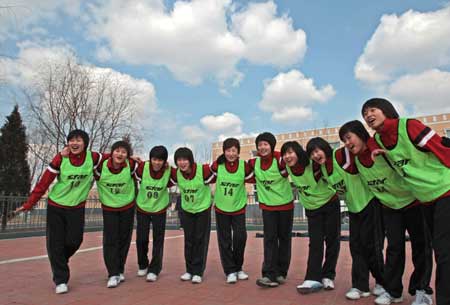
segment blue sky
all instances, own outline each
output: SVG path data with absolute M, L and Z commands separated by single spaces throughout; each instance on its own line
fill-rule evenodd
M 150 0 L 114 1 L 49 0 L 29 1 L 25 4 L 0 0 L 0 6 L 17 5 L 0 13 L 0 55 L 0 72 L 1 88 L 0 115 L 7 115 L 16 101 L 25 104 L 15 90 L 25 83 L 43 57 L 60 58 L 67 54 L 94 68 L 109 68 L 143 93 L 136 102 L 149 113 L 139 123 L 143 130 L 145 150 L 156 144 L 165 144 L 171 151 L 179 145 L 203 146 L 228 136 L 249 136 L 264 131 L 277 133 L 328 126 L 337 126 L 351 119 L 360 119 L 360 106 L 366 99 L 376 96 L 387 97 L 395 103 L 404 115 L 450 112 L 450 7 L 447 1 L 292 1 L 241 1 L 219 0 L 175 1 Z

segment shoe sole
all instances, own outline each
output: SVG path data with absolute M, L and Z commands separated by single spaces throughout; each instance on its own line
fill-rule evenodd
M 256 285 L 263 288 L 275 288 L 279 286 L 278 282 L 277 284 L 265 284 L 258 281 L 256 281 Z
M 307 287 L 303 288 L 303 287 L 301 288 L 297 287 L 297 291 L 301 294 L 309 294 L 317 292 L 321 290 L 323 288 L 305 288 Z
M 330 286 L 322 288 L 327 291 L 333 290 L 336 288 L 332 287 L 328 287 Z
M 232 281 L 228 282 L 228 281 L 225 283 L 230 284 L 235 284 L 238 282 L 236 281 Z

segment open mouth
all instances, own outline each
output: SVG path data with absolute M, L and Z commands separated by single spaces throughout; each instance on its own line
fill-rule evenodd
M 377 120 L 374 118 L 369 118 L 368 123 L 369 125 L 373 125 L 373 123 Z

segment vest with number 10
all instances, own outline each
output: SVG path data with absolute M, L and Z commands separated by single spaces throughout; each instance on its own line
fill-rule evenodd
M 217 174 L 216 187 L 214 197 L 214 201 L 217 208 L 225 212 L 230 212 L 230 213 L 238 211 L 244 208 L 247 202 L 247 199 L 245 185 L 245 164 L 243 160 L 239 160 L 238 168 L 235 173 L 229 173 L 223 163 L 218 166 Z
M 121 208 L 133 202 L 135 195 L 135 186 L 134 181 L 131 175 L 129 161 L 126 159 L 126 167 L 123 168 L 120 173 L 116 174 L 112 173 L 107 166 L 108 160 L 104 160 L 102 167 L 101 178 L 97 181 L 97 185 L 100 202 L 104 205 L 113 208 Z
M 62 206 L 72 207 L 78 205 L 86 200 L 93 182 L 93 163 L 92 154 L 90 151 L 86 151 L 86 156 L 82 165 L 78 166 L 72 165 L 69 158 L 67 157 L 62 158 L 59 175 L 58 175 L 56 184 L 51 188 L 49 195 L 50 200 Z
M 144 165 L 139 191 L 136 200 L 137 204 L 139 208 L 146 212 L 152 213 L 156 213 L 163 210 L 168 206 L 169 202 L 169 193 L 167 185 L 170 178 L 170 168 L 165 169 L 163 176 L 159 179 L 155 179 L 151 177 L 150 172 L 150 163 L 148 160 Z
M 204 184 L 203 170 L 201 166 L 196 166 L 196 172 L 194 178 L 190 180 L 186 179 L 181 172 L 180 169 L 177 169 L 177 183 L 180 190 L 182 203 L 182 209 L 187 212 L 195 214 L 207 210 L 211 205 L 211 192 L 209 186 Z
M 416 198 L 422 202 L 429 202 L 438 198 L 450 190 L 450 169 L 443 165 L 437 157 L 431 152 L 424 152 L 419 150 L 410 140 L 407 129 L 407 118 L 400 118 L 398 124 L 398 138 L 395 147 L 389 150 L 383 144 L 378 133 L 375 134 L 375 139 L 380 146 L 387 152 L 386 155 L 393 165 L 396 170 L 408 184 L 411 191 Z
M 272 158 L 272 163 L 269 169 L 265 170 L 261 170 L 261 162 L 260 158 L 257 158 L 255 164 L 254 173 L 255 171 L 256 185 L 257 189 L 258 201 L 268 206 L 278 206 L 287 204 L 293 201 L 293 194 L 292 189 L 290 183 L 287 178 L 282 176 L 279 170 L 278 166 L 278 162 L 276 158 Z

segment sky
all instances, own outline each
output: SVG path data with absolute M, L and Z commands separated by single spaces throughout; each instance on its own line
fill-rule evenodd
M 166 145 L 171 155 L 178 146 L 204 147 L 230 136 L 239 137 L 253 136 L 264 131 L 279 133 L 325 127 L 339 126 L 349 120 L 361 119 L 360 110 L 363 102 L 372 97 L 383 97 L 392 101 L 404 116 L 450 112 L 450 5 L 449 1 L 417 0 L 394 1 L 390 0 L 368 1 L 351 0 L 337 1 L 276 0 L 270 1 L 196 0 L 187 1 L 139 0 L 120 1 L 42 0 L 36 1 L 0 0 L 0 88 L 0 115 L 4 117 L 10 113 L 15 103 L 26 109 L 26 103 L 17 90 L 30 80 L 43 60 L 49 58 L 57 60 L 69 56 L 77 58 L 82 65 L 115 74 L 139 93 L 134 103 L 147 114 L 140 121 L 146 152 L 154 145 Z

